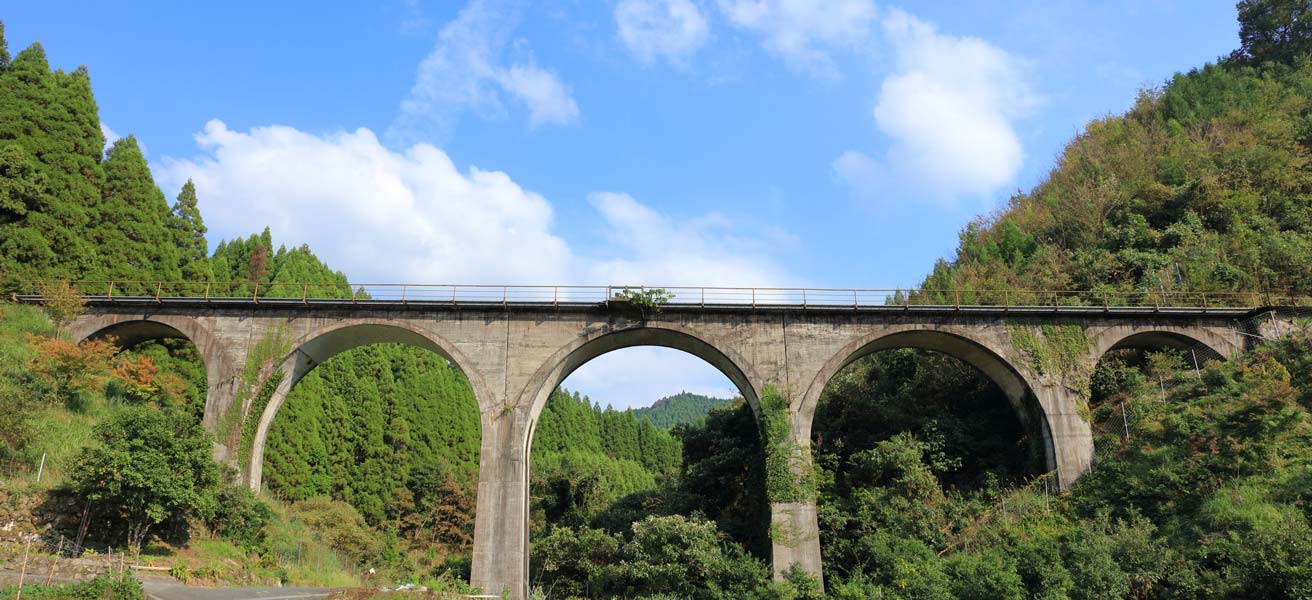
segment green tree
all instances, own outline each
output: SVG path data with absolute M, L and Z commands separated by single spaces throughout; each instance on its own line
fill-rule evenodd
M 98 216 L 101 223 L 114 225 L 96 228 L 96 241 L 101 251 L 105 266 L 100 275 L 101 279 L 178 282 L 182 279 L 176 233 L 171 229 L 173 218 L 163 194 L 155 185 L 145 159 L 135 138 L 130 135 L 116 141 L 109 150 L 104 164 L 105 178 L 104 194 Z
M 170 222 L 174 232 L 174 243 L 179 252 L 179 270 L 183 281 L 198 282 L 210 281 L 213 277 L 209 263 L 209 254 L 205 235 L 207 230 L 200 212 L 194 183 L 189 178 L 178 195 L 171 211 L 173 218 Z
M 1312 7 L 1307 0 L 1241 0 L 1237 5 L 1241 47 L 1232 56 L 1238 60 L 1251 62 L 1258 65 L 1269 61 L 1290 64 L 1312 51 Z
M 0 67 L 0 147 L 18 146 L 23 152 L 6 151 L 0 159 L 11 173 L 21 176 L 6 185 L 5 215 L 0 224 L 0 270 L 9 280 L 4 284 L 13 288 L 18 280 L 55 279 L 74 280 L 84 278 L 102 263 L 88 235 L 93 225 L 104 226 L 95 220 L 104 177 L 100 162 L 104 140 L 99 128 L 98 114 L 85 68 L 69 73 L 51 71 L 41 44 L 33 44 Z M 23 214 L 16 210 L 20 201 Z
M 98 424 L 95 429 L 98 444 L 84 449 L 74 463 L 70 479 L 73 492 L 90 501 L 98 512 L 110 515 L 126 524 L 127 544 L 138 551 L 154 526 L 172 518 L 191 515 L 205 516 L 213 510 L 211 493 L 219 483 L 218 467 L 211 458 L 212 439 L 202 426 L 189 415 L 146 407 L 123 407 L 108 419 Z

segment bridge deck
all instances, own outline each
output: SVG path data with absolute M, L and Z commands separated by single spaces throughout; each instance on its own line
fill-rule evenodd
M 686 302 L 672 301 L 659 307 L 664 311 L 680 312 L 697 311 L 726 312 L 789 312 L 919 314 L 957 314 L 1015 316 L 1050 316 L 1055 315 L 1078 316 L 1109 315 L 1128 316 L 1181 317 L 1205 316 L 1241 319 L 1283 307 L 1126 306 L 943 304 L 819 304 L 724 302 Z M 88 306 L 147 308 L 224 308 L 254 310 L 317 309 L 329 311 L 376 310 L 421 311 L 444 310 L 537 310 L 548 309 L 576 312 L 639 310 L 625 301 L 596 302 L 524 300 L 462 300 L 348 299 L 221 297 L 85 296 Z M 13 298 L 22 303 L 39 304 L 44 301 L 41 295 L 18 295 Z

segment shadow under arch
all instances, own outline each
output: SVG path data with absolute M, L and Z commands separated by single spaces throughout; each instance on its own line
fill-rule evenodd
M 976 368 L 1001 389 L 1020 418 L 1022 425 L 1040 434 L 1045 467 L 1049 472 L 1058 470 L 1057 452 L 1047 417 L 1028 381 L 1001 355 L 963 332 L 909 326 L 904 328 L 880 331 L 854 340 L 846 345 L 827 361 L 809 385 L 801 403 L 798 416 L 802 429 L 799 433 L 799 439 L 810 440 L 813 419 L 826 386 L 843 369 L 862 357 L 885 350 L 911 348 L 934 351 L 959 360 Z
M 1092 344 L 1095 362 L 1101 360 L 1108 352 L 1125 349 L 1141 350 L 1172 349 L 1192 352 L 1200 364 L 1209 360 L 1227 360 L 1239 350 L 1229 341 L 1211 331 L 1181 327 L 1162 327 L 1150 329 L 1125 332 L 1119 328 L 1105 331 L 1096 336 Z
M 278 367 L 284 376 L 271 395 L 261 414 L 252 440 L 245 481 L 253 491 L 259 492 L 262 482 L 263 457 L 270 426 L 292 389 L 316 366 L 343 352 L 359 347 L 376 344 L 400 344 L 432 351 L 460 369 L 469 382 L 481 412 L 486 411 L 484 404 L 490 396 L 480 374 L 467 368 L 472 363 L 449 342 L 437 335 L 404 322 L 381 319 L 369 319 L 338 323 L 310 332 L 292 343 L 291 349 Z

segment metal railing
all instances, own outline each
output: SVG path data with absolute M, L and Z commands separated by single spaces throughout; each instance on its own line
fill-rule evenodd
M 955 307 L 1034 307 L 1251 308 L 1267 306 L 1312 306 L 1312 296 L 1283 291 L 1230 292 L 1077 290 L 881 289 L 707 287 L 619 285 L 595 286 L 519 286 L 497 285 L 206 282 L 110 281 L 77 281 L 65 283 L 89 301 L 133 300 L 226 302 L 297 301 L 304 303 L 377 303 L 473 305 L 510 304 L 535 305 L 600 304 L 626 301 L 617 295 L 626 291 L 663 290 L 671 295 L 667 306 L 730 306 L 819 308 L 912 306 Z M 13 298 L 39 302 L 50 284 L 62 285 L 66 282 L 34 282 Z

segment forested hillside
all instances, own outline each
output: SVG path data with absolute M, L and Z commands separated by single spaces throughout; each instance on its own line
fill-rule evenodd
M 634 414 L 640 419 L 647 419 L 660 428 L 671 428 L 677 425 L 701 425 L 711 410 L 729 405 L 734 401 L 727 399 L 710 397 L 687 392 L 681 393 L 656 400 L 651 406 L 633 409 Z
M 1129 113 L 1092 121 L 1066 148 L 1045 181 L 1027 193 L 1015 195 L 1004 209 L 974 222 L 963 231 L 955 258 L 937 264 L 922 286 L 927 289 L 1007 289 L 1220 291 L 1312 290 L 1312 180 L 1307 147 L 1312 131 L 1307 116 L 1312 109 L 1312 68 L 1308 66 L 1306 41 L 1296 34 L 1279 45 L 1280 53 L 1261 49 L 1267 36 L 1280 36 L 1277 26 L 1254 22 L 1267 12 L 1306 15 L 1302 2 L 1241 2 L 1250 16 L 1246 46 L 1226 61 L 1178 74 L 1161 87 L 1143 90 Z

